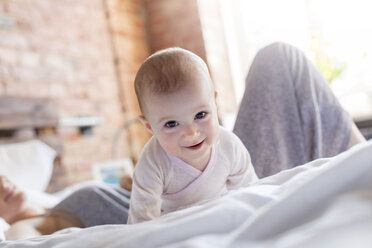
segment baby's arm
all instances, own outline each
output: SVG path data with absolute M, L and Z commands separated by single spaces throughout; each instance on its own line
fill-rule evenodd
M 232 157 L 230 166 L 230 174 L 227 179 L 227 187 L 230 191 L 230 189 L 235 189 L 240 187 L 249 185 L 249 184 L 258 180 L 258 179 L 251 161 L 250 155 L 248 151 L 244 145 L 237 136 L 233 135 L 233 147 L 231 157 Z
M 161 179 L 160 172 L 149 159 L 141 159 L 136 166 L 133 178 L 133 183 L 131 195 L 130 206 L 128 220 L 128 224 L 132 224 L 141 222 L 153 219 L 161 215 L 161 204 L 162 202 L 161 197 L 163 190 L 163 182 Z

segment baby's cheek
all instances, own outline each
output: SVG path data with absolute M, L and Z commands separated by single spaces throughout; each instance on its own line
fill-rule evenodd
M 206 128 L 206 132 L 207 132 L 210 139 L 213 144 L 217 138 L 219 134 L 219 126 L 213 123 L 210 123 Z
M 159 138 L 158 140 L 163 149 L 167 152 L 171 154 L 175 155 L 177 149 L 177 145 L 175 141 L 173 136 L 167 136 L 169 135 Z
M 171 154 L 174 154 L 174 149 L 175 151 L 174 147 L 168 144 L 166 144 L 162 146 L 165 151 Z

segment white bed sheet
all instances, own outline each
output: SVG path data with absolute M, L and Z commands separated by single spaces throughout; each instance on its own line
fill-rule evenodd
M 18 241 L 8 241 L 1 243 L 0 247 L 98 247 L 107 247 L 111 248 L 122 247 L 226 247 L 294 247 L 298 248 L 313 247 L 372 247 L 372 141 L 355 147 L 333 158 L 314 161 L 261 180 L 250 187 L 230 192 L 225 196 L 213 201 L 176 212 L 165 215 L 153 221 L 132 225 L 109 225 L 83 229 L 74 228 L 61 231 L 52 235 Z

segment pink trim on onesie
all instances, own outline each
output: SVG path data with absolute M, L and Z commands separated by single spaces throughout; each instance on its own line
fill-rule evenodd
M 203 172 L 193 167 L 187 163 L 175 156 L 166 152 L 166 153 L 168 157 L 174 165 L 175 165 L 189 174 L 194 177 L 197 177 L 200 176 L 202 173 Z
M 213 145 L 211 151 L 211 157 L 209 162 L 207 166 L 203 172 L 195 168 L 173 155 L 167 153 L 168 157 L 171 159 L 172 163 L 173 163 L 191 175 L 197 177 L 193 182 L 180 191 L 176 193 L 166 194 L 164 194 L 161 196 L 167 199 L 175 199 L 184 197 L 187 194 L 191 191 L 198 187 L 203 181 L 210 173 L 213 169 L 216 163 L 215 164 L 216 150 L 216 145 Z

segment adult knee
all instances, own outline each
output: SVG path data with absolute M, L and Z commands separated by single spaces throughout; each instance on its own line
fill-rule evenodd
M 259 62 L 262 61 L 269 61 L 273 62 L 277 61 L 280 63 L 284 62 L 284 61 L 287 57 L 288 51 L 294 49 L 294 47 L 286 43 L 277 41 L 279 42 L 274 42 L 260 49 L 257 53 L 255 57 L 255 60 Z

